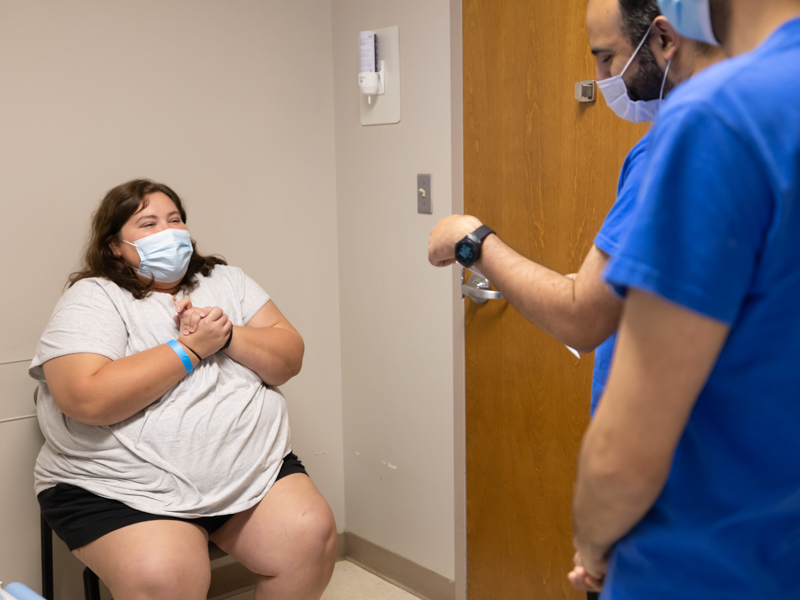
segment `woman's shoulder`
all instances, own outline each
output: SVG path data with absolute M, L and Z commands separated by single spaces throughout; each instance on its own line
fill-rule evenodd
M 269 301 L 270 297 L 262 287 L 245 273 L 241 268 L 228 265 L 216 265 L 209 276 L 200 281 L 200 289 L 206 288 L 210 291 L 214 290 L 223 291 L 230 294 L 237 300 L 246 304 L 250 302 L 260 303 L 259 307 Z
M 218 276 L 231 276 L 231 274 L 242 273 L 242 270 L 238 267 L 232 265 L 226 264 L 216 264 L 210 273 L 209 277 Z
M 132 300 L 131 294 L 125 290 L 121 288 L 115 283 L 102 277 L 88 277 L 76 281 L 65 290 L 59 302 L 59 305 L 81 303 L 102 304 L 106 304 L 110 303 L 115 305 L 121 302 L 125 302 L 126 298 Z
M 111 282 L 101 277 L 87 277 L 74 282 L 66 289 L 62 296 L 62 299 L 77 299 L 98 294 L 108 294 L 108 285 L 116 285 Z
M 204 277 L 200 274 L 202 284 L 203 279 L 211 281 L 215 283 L 229 283 L 235 285 L 240 285 L 244 278 L 244 272 L 238 267 L 225 264 L 216 264 L 209 274 L 210 275 Z

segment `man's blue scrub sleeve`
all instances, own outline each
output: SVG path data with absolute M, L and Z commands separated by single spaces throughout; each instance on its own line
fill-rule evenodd
M 616 255 L 631 226 L 632 218 L 637 202 L 647 164 L 647 149 L 650 139 L 649 131 L 631 150 L 625 158 L 618 183 L 616 201 L 606 217 L 600 230 L 594 240 L 593 244 L 611 256 Z
M 769 227 L 774 203 L 768 193 L 769 185 L 763 178 L 764 166 L 758 164 L 759 158 L 745 142 L 712 111 L 702 104 L 683 105 L 672 111 L 666 108 L 658 123 L 670 122 L 671 126 L 654 128 L 648 167 L 642 182 L 636 219 L 622 247 L 606 269 L 605 278 L 619 290 L 632 287 L 655 294 L 682 306 L 727 324 L 734 323 L 753 279 L 764 237 Z M 705 169 L 704 164 L 727 165 L 727 169 Z
M 649 131 L 629 152 L 623 164 L 618 184 L 616 201 L 606 218 L 594 241 L 596 246 L 610 256 L 616 255 L 632 224 L 638 197 L 647 162 L 647 148 L 650 138 Z M 606 384 L 612 361 L 617 335 L 616 330 L 608 339 L 597 347 L 595 352 L 590 409 L 591 416 L 595 413 Z

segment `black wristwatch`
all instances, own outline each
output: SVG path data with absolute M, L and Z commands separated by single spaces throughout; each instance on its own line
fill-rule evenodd
M 474 231 L 468 234 L 455 245 L 455 257 L 457 262 L 465 268 L 469 268 L 480 259 L 483 240 L 489 235 L 495 233 L 492 229 L 485 225 L 483 225 Z

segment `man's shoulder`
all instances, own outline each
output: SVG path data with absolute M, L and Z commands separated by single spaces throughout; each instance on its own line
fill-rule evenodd
M 692 105 L 700 101 L 707 101 L 718 93 L 729 91 L 749 68 L 753 58 L 749 55 L 743 55 L 738 57 L 724 60 L 709 66 L 678 86 L 665 102 L 665 108 L 669 111 L 681 106 Z
M 666 151 L 679 152 L 689 161 L 689 149 L 708 148 L 725 144 L 731 140 L 738 139 L 740 148 L 743 140 L 750 140 L 743 146 L 754 146 L 753 140 L 758 134 L 752 131 L 754 117 L 759 118 L 764 111 L 757 103 L 747 99 L 751 94 L 744 79 L 754 70 L 753 56 L 747 55 L 713 65 L 684 83 L 670 95 L 652 130 L 653 141 L 650 146 L 650 156 L 656 161 L 664 160 L 662 153 Z
M 753 119 L 764 118 L 769 119 L 774 109 L 785 105 L 787 98 L 800 91 L 800 45 L 781 44 L 776 40 L 769 40 L 760 47 L 748 53 L 716 63 L 693 76 L 677 88 L 666 101 L 658 122 L 675 122 L 689 114 L 703 114 L 720 119 L 734 129 L 746 130 L 753 123 Z

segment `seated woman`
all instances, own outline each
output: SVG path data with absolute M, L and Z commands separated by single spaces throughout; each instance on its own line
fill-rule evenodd
M 258 575 L 256 599 L 319 599 L 332 574 L 336 552 L 336 529 L 332 512 L 291 450 L 286 404 L 276 387 L 299 373 L 305 346 L 301 337 L 257 283 L 219 258 L 199 255 L 189 235 L 183 203 L 168 186 L 137 179 L 110 190 L 95 213 L 83 270 L 70 276 L 70 286 L 59 301 L 39 344 L 29 373 L 41 382 L 37 412 L 46 441 L 35 464 L 36 491 L 46 520 L 80 560 L 90 567 L 110 588 L 115 599 L 205 599 L 210 584 L 209 539 Z

